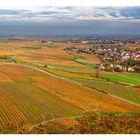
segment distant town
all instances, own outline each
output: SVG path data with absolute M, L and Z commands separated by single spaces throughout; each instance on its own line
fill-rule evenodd
M 140 39 L 135 38 L 133 39 L 121 38 L 123 39 L 92 39 L 82 40 L 81 39 L 80 44 L 84 44 L 85 46 L 84 48 L 76 47 L 74 45 L 71 47 L 65 48 L 65 51 L 78 52 L 86 53 L 94 55 L 97 55 L 100 59 L 102 63 L 98 65 L 98 69 L 100 70 L 109 71 L 114 72 L 112 71 L 121 72 L 140 72 Z M 70 43 L 72 42 L 67 42 Z

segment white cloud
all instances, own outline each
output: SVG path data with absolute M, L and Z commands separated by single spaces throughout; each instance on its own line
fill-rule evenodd
M 58 20 L 65 21 L 88 20 L 134 20 L 139 21 L 140 19 L 140 7 L 65 7 L 47 6 L 43 6 L 41 7 L 19 7 L 8 9 L 4 9 L 0 8 L 0 18 L 1 18 L 6 21 L 19 21 L 38 22 L 46 22 Z
M 138 0 L 0 0 L 0 6 L 3 7 L 9 7 L 14 6 L 12 7 L 27 6 L 45 6 L 43 5 L 48 6 L 137 6 L 139 5 L 140 7 L 140 1 Z

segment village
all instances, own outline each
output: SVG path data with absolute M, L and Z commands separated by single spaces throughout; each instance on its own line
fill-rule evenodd
M 87 46 L 83 48 L 79 48 L 74 46 L 67 48 L 65 48 L 65 51 L 70 51 L 80 53 L 86 53 L 98 56 L 100 58 L 101 62 L 98 66 L 99 71 L 100 70 L 109 71 L 114 72 L 112 71 L 119 72 L 140 72 L 140 48 L 137 48 L 132 50 L 122 44 L 118 44 L 118 42 L 115 44 L 106 44 L 108 43 L 102 44 L 97 44 L 87 45 Z M 83 44 L 83 42 L 80 43 Z M 132 42 L 131 40 L 130 42 Z

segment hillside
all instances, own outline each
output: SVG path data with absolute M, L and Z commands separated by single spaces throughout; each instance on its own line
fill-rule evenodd
M 80 115 L 84 111 L 91 109 L 91 110 L 98 109 L 103 111 L 124 112 L 130 112 L 139 111 L 140 106 L 121 100 L 105 94 L 96 90 L 81 86 L 71 81 L 65 80 L 60 78 L 47 75 L 48 74 L 27 66 L 16 64 L 1 64 L 0 67 L 0 102 L 1 106 L 0 111 L 1 122 L 0 127 L 2 128 L 8 126 L 8 125 L 17 126 L 21 124 L 36 124 L 41 122 L 45 120 L 48 120 L 56 118 L 68 117 Z
M 85 112 L 98 110 L 102 112 L 123 113 L 139 113 L 140 107 L 140 92 L 139 88 L 140 82 L 139 74 L 135 73 L 123 73 L 99 71 L 99 77 L 97 77 L 97 66 L 100 62 L 100 60 L 97 56 L 89 54 L 72 52 L 67 52 L 63 49 L 72 45 L 73 44 L 62 43 L 42 43 L 38 41 L 23 41 L 19 40 L 17 42 L 16 40 L 0 42 L 0 107 L 0 133 L 9 133 L 13 132 L 13 129 L 21 128 L 21 126 L 28 126 L 33 127 L 40 124 L 40 123 L 67 118 L 71 120 L 80 117 Z M 74 44 L 76 46 L 82 48 L 87 46 L 78 44 Z

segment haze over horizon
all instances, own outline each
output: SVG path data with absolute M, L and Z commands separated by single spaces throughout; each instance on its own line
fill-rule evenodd
M 120 35 L 118 34 L 125 35 L 140 35 L 140 7 L 95 7 L 81 6 L 83 7 L 77 6 L 48 6 L 40 7 L 34 6 L 36 7 L 10 7 L 0 8 L 0 18 L 2 19 L 0 22 L 0 35 L 36 35 L 96 35 L 94 34 L 101 35 L 105 35 L 109 34 Z

